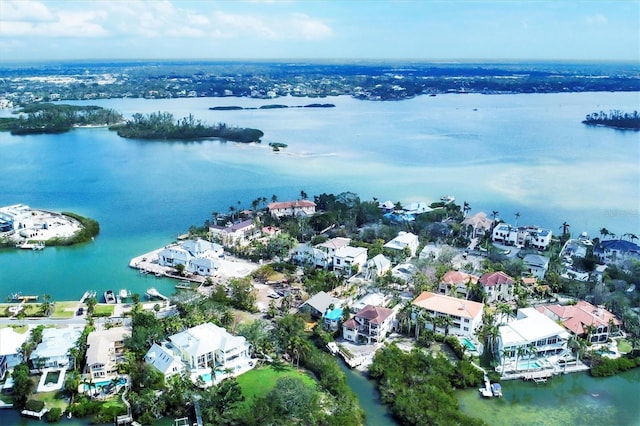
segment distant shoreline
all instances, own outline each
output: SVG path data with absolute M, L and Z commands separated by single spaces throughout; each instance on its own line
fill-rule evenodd
M 329 103 L 324 104 L 314 103 L 313 104 L 289 106 L 290 105 L 274 104 L 270 104 L 257 107 L 228 106 L 222 106 L 210 107 L 209 110 L 218 111 L 226 111 L 249 110 L 259 110 L 276 109 L 309 108 L 333 108 L 337 105 Z

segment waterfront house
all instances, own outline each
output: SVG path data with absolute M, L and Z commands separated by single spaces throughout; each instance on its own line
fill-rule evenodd
M 326 252 L 314 247 L 312 247 L 307 244 L 301 243 L 294 248 L 291 253 L 291 258 L 294 263 L 301 265 L 308 265 L 316 268 L 327 269 L 332 263 L 332 259 Z
M 323 316 L 323 320 L 324 328 L 331 331 L 337 331 L 343 316 L 343 309 L 340 307 L 334 307 L 333 309 L 329 308 L 326 310 Z
M 147 352 L 144 358 L 145 362 L 153 367 L 164 375 L 165 381 L 173 375 L 182 374 L 186 370 L 180 356 L 174 346 L 169 342 L 162 342 L 159 344 L 155 342 Z
M 33 365 L 43 368 L 63 368 L 68 369 L 72 367 L 74 360 L 69 351 L 76 343 L 82 333 L 82 328 L 78 327 L 67 327 L 65 328 L 45 328 L 42 333 L 42 341 L 31 354 L 29 358 Z
M 306 312 L 310 314 L 313 318 L 318 318 L 322 317 L 327 310 L 333 305 L 333 307 L 341 307 L 343 304 L 343 300 L 334 297 L 330 295 L 323 291 L 321 291 L 310 298 L 301 305 L 299 309 L 302 312 Z
M 285 216 L 294 216 L 298 217 L 303 216 L 309 216 L 315 214 L 316 209 L 316 205 L 314 202 L 307 200 L 298 200 L 294 201 L 276 202 L 268 204 L 268 209 L 271 215 L 278 218 Z
M 461 223 L 465 235 L 469 238 L 476 238 L 483 237 L 486 233 L 490 231 L 493 223 L 491 219 L 487 218 L 486 213 L 482 212 L 475 213 L 475 215 L 465 218 Z
M 324 252 L 331 258 L 334 256 L 337 251 L 345 247 L 349 246 L 351 239 L 343 237 L 337 237 L 328 240 L 322 243 L 315 245 L 315 249 L 316 248 Z
M 29 333 L 18 333 L 11 327 L 0 328 L 0 356 L 5 356 L 8 368 L 13 368 L 22 362 L 21 347 L 27 340 L 29 336 Z
M 418 236 L 410 232 L 400 231 L 397 236 L 388 242 L 384 244 L 383 248 L 385 248 L 402 252 L 408 249 L 411 257 L 415 256 L 417 249 L 419 245 L 419 241 Z
M 602 263 L 619 263 L 631 259 L 640 260 L 640 246 L 630 241 L 621 240 L 609 240 L 601 241 L 594 249 L 593 253 Z
M 367 305 L 357 312 L 354 316 L 343 323 L 343 337 L 347 340 L 358 343 L 363 342 L 367 344 L 381 343 L 394 327 L 396 315 L 395 310 L 377 306 Z
M 535 226 L 528 226 L 514 227 L 505 223 L 500 223 L 494 227 L 492 235 L 492 241 L 501 243 L 518 247 L 523 247 L 528 246 L 541 251 L 545 250 L 551 242 L 552 236 L 552 231 Z
M 559 355 L 566 351 L 569 334 L 565 329 L 554 320 L 532 308 L 523 308 L 518 310 L 516 320 L 499 327 L 499 335 L 497 341 L 497 348 L 501 363 L 518 359 L 544 357 Z M 520 355 L 518 348 L 524 348 L 528 351 L 523 355 L 524 349 L 520 349 Z
M 232 367 L 240 363 L 247 363 L 250 359 L 250 346 L 244 337 L 232 335 L 223 328 L 211 323 L 204 323 L 181 332 L 170 336 L 169 340 L 177 350 L 188 369 L 207 369 L 211 367 L 218 367 L 223 368 Z
M 34 225 L 32 210 L 29 206 L 21 204 L 17 204 L 13 205 L 0 207 L 0 222 L 3 232 L 10 231 L 18 231 L 27 228 L 32 228 Z
M 595 306 L 585 301 L 580 301 L 574 305 L 567 305 L 551 304 L 539 306 L 535 309 L 555 321 L 560 322 L 568 330 L 575 335 L 583 337 L 592 343 L 605 343 L 610 337 L 620 336 L 620 327 L 621 323 L 616 316 L 607 310 L 602 305 Z
M 495 272 L 483 274 L 478 281 L 482 286 L 487 296 L 486 303 L 492 303 L 498 301 L 511 301 L 514 297 L 514 279 L 502 271 L 497 271 Z
M 179 265 L 183 265 L 186 272 L 206 276 L 212 276 L 219 267 L 219 259 L 224 258 L 224 248 L 220 245 L 199 239 L 184 241 L 178 244 L 167 246 L 158 253 L 158 264 L 162 266 L 175 267 Z
M 372 292 L 366 294 L 359 299 L 354 302 L 351 306 L 350 311 L 354 313 L 358 313 L 361 310 L 368 305 L 379 307 L 385 307 L 389 301 L 389 297 L 384 294 L 380 292 Z
M 479 278 L 478 276 L 460 271 L 450 270 L 443 275 L 438 286 L 438 293 L 453 296 L 457 293 L 466 299 L 468 295 L 468 288 L 469 286 L 478 282 Z
M 355 265 L 359 271 L 366 265 L 367 259 L 367 248 L 346 246 L 341 248 L 336 251 L 333 257 L 333 269 L 336 271 L 342 271 L 351 276 L 352 269 Z
M 260 236 L 260 232 L 256 227 L 252 219 L 248 219 L 228 226 L 213 225 L 209 227 L 209 233 L 213 239 L 217 239 L 227 246 L 231 246 L 238 245 L 243 246 L 248 244 L 255 238 Z
M 91 379 L 111 379 L 117 375 L 117 367 L 125 361 L 125 350 L 124 341 L 131 333 L 130 328 L 120 327 L 90 332 L 87 338 L 87 345 L 85 373 L 90 375 Z
M 535 254 L 528 254 L 524 256 L 523 261 L 525 267 L 532 276 L 539 279 L 543 279 L 547 271 L 549 264 L 549 258 Z
M 418 296 L 412 303 L 416 314 L 420 309 L 425 315 L 426 327 L 431 330 L 441 333 L 446 332 L 447 324 L 442 325 L 434 324 L 434 319 L 438 317 L 443 318 L 449 322 L 448 327 L 448 332 L 459 336 L 472 337 L 481 324 L 484 305 L 485 304 L 469 300 L 465 300 L 440 294 L 425 291 Z

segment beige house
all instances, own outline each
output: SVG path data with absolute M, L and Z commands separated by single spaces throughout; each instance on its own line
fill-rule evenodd
M 418 308 L 432 319 L 438 317 L 445 318 L 449 318 L 450 324 L 448 328 L 449 333 L 462 336 L 472 337 L 476 329 L 481 326 L 484 304 L 468 300 L 459 299 L 452 297 L 430 292 L 422 292 L 412 303 L 415 313 Z M 429 330 L 434 328 L 433 321 L 426 320 L 426 326 Z M 436 326 L 435 331 L 442 333 L 446 331 L 444 326 L 438 327 Z
M 131 333 L 130 328 L 120 327 L 116 327 L 100 331 L 95 331 L 90 333 L 87 338 L 87 347 L 85 373 L 90 375 L 91 379 L 113 379 L 117 374 L 117 366 L 125 361 L 125 348 L 124 341 Z
M 260 230 L 256 229 L 253 219 L 248 219 L 229 226 L 224 226 L 214 225 L 209 227 L 209 233 L 213 239 L 218 239 L 222 244 L 227 246 L 240 245 L 246 245 L 255 238 L 260 236 Z
M 358 311 L 356 315 L 343 323 L 343 337 L 347 340 L 355 342 L 363 342 L 367 344 L 379 343 L 383 341 L 388 333 L 392 330 L 395 322 L 396 314 L 394 310 L 382 307 L 368 305 Z
M 444 274 L 444 275 L 440 281 L 438 291 L 440 294 L 451 295 L 460 294 L 466 298 L 468 294 L 468 285 L 475 284 L 480 280 L 478 276 L 460 271 L 451 270 Z

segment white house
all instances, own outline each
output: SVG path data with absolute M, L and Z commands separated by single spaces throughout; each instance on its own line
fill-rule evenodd
M 371 279 L 382 276 L 391 269 L 391 261 L 384 256 L 384 255 L 380 253 L 367 261 L 365 275 L 366 279 Z
M 594 248 L 594 254 L 599 258 L 601 262 L 608 263 L 616 263 L 631 259 L 640 260 L 640 246 L 630 241 L 618 240 L 605 240 L 600 242 L 597 247 Z
M 523 308 L 518 310 L 516 320 L 499 327 L 498 348 L 498 354 L 502 361 L 510 361 L 518 358 L 523 360 L 523 349 L 518 353 L 518 348 L 528 348 L 526 358 L 531 357 L 531 348 L 536 352 L 534 358 L 558 355 L 566 350 L 569 334 L 563 327 L 550 318 L 532 308 Z M 513 366 L 519 370 L 524 369 Z M 505 371 L 509 368 L 505 367 Z
M 128 328 L 122 327 L 115 327 L 113 328 L 90 332 L 87 338 L 87 345 L 85 373 L 89 374 L 92 379 L 111 379 L 117 375 L 117 366 L 125 361 L 125 350 L 124 341 L 126 337 L 130 336 L 131 332 Z
M 493 223 L 493 220 L 489 219 L 484 212 L 479 212 L 472 216 L 465 218 L 461 223 L 465 234 L 470 238 L 481 237 L 491 230 L 491 227 Z
M 82 328 L 70 327 L 66 328 L 44 328 L 42 335 L 42 341 L 31 354 L 29 358 L 34 365 L 39 365 L 43 368 L 63 368 L 68 369 L 73 367 L 73 360 L 68 351 L 73 347 L 82 333 Z
M 479 278 L 478 276 L 460 271 L 450 270 L 444 274 L 439 283 L 438 290 L 439 294 L 452 295 L 459 294 L 465 297 L 468 295 L 468 288 L 469 286 L 478 282 Z
M 8 368 L 12 368 L 21 363 L 22 362 L 21 347 L 28 338 L 30 333 L 18 333 L 11 327 L 6 327 L 4 328 L 0 328 L 0 356 L 5 356 Z
M 535 254 L 528 254 L 523 257 L 523 262 L 529 273 L 533 276 L 539 279 L 543 279 L 545 275 L 549 265 L 549 258 Z
M 486 303 L 492 303 L 498 301 L 510 301 L 514 299 L 514 279 L 502 271 L 491 272 L 485 273 L 480 277 L 479 281 L 487 295 Z
M 159 371 L 165 376 L 165 380 L 176 374 L 181 374 L 185 371 L 185 367 L 180 356 L 173 345 L 169 342 L 163 342 L 159 344 L 154 343 L 144 357 L 146 363 L 148 363 Z
M 399 251 L 404 251 L 406 247 L 409 249 L 411 257 L 415 256 L 417 249 L 419 245 L 419 241 L 418 236 L 410 232 L 401 231 L 395 238 L 383 245 L 383 247 Z
M 492 234 L 492 240 L 498 242 L 519 247 L 529 246 L 542 251 L 546 249 L 551 242 L 552 236 L 552 231 L 535 226 L 512 227 L 511 225 L 505 223 L 501 223 L 496 225 Z
M 316 210 L 316 205 L 314 202 L 307 200 L 298 200 L 294 201 L 275 202 L 268 205 L 269 212 L 273 217 L 294 216 L 309 216 L 314 214 Z
M 367 248 L 346 246 L 341 248 L 336 251 L 333 257 L 333 269 L 339 271 L 343 271 L 345 270 L 350 273 L 351 269 L 354 265 L 360 270 L 366 265 L 367 259 Z
M 6 229 L 17 231 L 21 229 L 30 228 L 34 226 L 33 216 L 31 208 L 29 206 L 21 204 L 17 204 L 13 205 L 7 206 L 0 208 L 0 223 L 6 224 Z
M 318 268 L 327 269 L 332 263 L 332 259 L 326 252 L 314 247 L 301 243 L 292 250 L 291 256 L 293 261 L 298 264 L 309 265 Z
M 472 337 L 477 328 L 481 327 L 484 304 L 482 303 L 460 299 L 435 293 L 425 291 L 418 296 L 411 304 L 415 307 L 414 312 L 419 309 L 432 318 L 439 317 L 446 318 L 450 318 L 450 324 L 448 328 L 449 333 L 461 336 Z M 429 330 L 434 328 L 433 322 L 426 319 L 426 326 Z M 445 327 L 435 328 L 437 332 L 444 333 Z
M 229 246 L 238 245 L 246 245 L 255 238 L 260 236 L 260 230 L 257 229 L 252 219 L 248 219 L 229 226 L 225 226 L 213 225 L 209 227 L 209 232 L 212 238 L 217 238 L 225 245 Z
M 353 317 L 343 323 L 343 337 L 347 340 L 358 343 L 359 342 L 370 344 L 382 342 L 394 326 L 396 315 L 394 310 L 378 306 L 366 305 L 363 309 L 359 310 Z
M 350 309 L 352 313 L 357 313 L 361 310 L 368 305 L 381 307 L 385 307 L 390 299 L 381 292 L 371 292 L 373 293 L 368 293 L 353 303 Z
M 219 266 L 219 259 L 224 258 L 224 248 L 220 245 L 200 239 L 196 240 L 187 240 L 175 245 L 167 246 L 158 253 L 158 263 L 163 266 L 175 267 L 178 265 L 184 265 L 186 272 L 207 276 L 213 275 Z
M 316 245 L 315 248 L 321 250 L 331 257 L 334 256 L 337 251 L 345 247 L 349 246 L 351 239 L 343 237 L 337 237 L 328 240 L 322 243 Z

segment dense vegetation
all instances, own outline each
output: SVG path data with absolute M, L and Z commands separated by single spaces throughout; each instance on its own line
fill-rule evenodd
M 622 357 L 613 359 L 599 356 L 592 357 L 590 374 L 595 377 L 605 377 L 614 375 L 636 367 L 640 366 L 640 357 L 634 358 L 624 356 Z
M 625 113 L 618 110 L 614 110 L 607 113 L 603 111 L 597 112 L 587 115 L 583 123 L 589 125 L 604 126 L 624 130 L 640 130 L 640 115 L 637 110 L 632 113 Z
M 442 355 L 432 356 L 419 349 L 415 349 L 408 353 L 404 352 L 395 345 L 388 345 L 378 351 L 370 368 L 370 376 L 378 382 L 382 402 L 390 405 L 393 415 L 405 425 L 447 425 L 451 424 L 482 425 L 482 421 L 465 415 L 459 411 L 459 404 L 453 392 L 455 388 L 478 387 L 482 382 L 484 375 L 467 361 L 459 361 L 454 364 Z
M 220 123 L 214 126 L 207 125 L 191 116 L 176 121 L 171 113 L 163 112 L 157 112 L 145 116 L 138 113 L 133 115 L 132 119 L 123 124 L 112 126 L 109 130 L 115 130 L 119 136 L 127 138 L 165 140 L 192 140 L 208 138 L 218 138 L 243 143 L 259 142 L 264 133 L 257 129 L 229 127 L 225 123 Z
M 47 240 L 46 243 L 49 246 L 65 246 L 87 242 L 99 234 L 100 230 L 99 224 L 95 219 L 87 218 L 71 212 L 63 212 L 62 214 L 78 221 L 82 225 L 81 229 L 69 237 L 57 237 Z
M 4 118 L 0 123 L 0 130 L 9 131 L 13 134 L 18 135 L 53 133 L 64 133 L 76 126 L 99 126 L 110 125 L 122 121 L 122 115 L 113 110 L 95 106 L 78 106 L 61 104 L 41 103 L 35 103 L 26 106 L 19 110 L 20 116 L 16 118 Z

